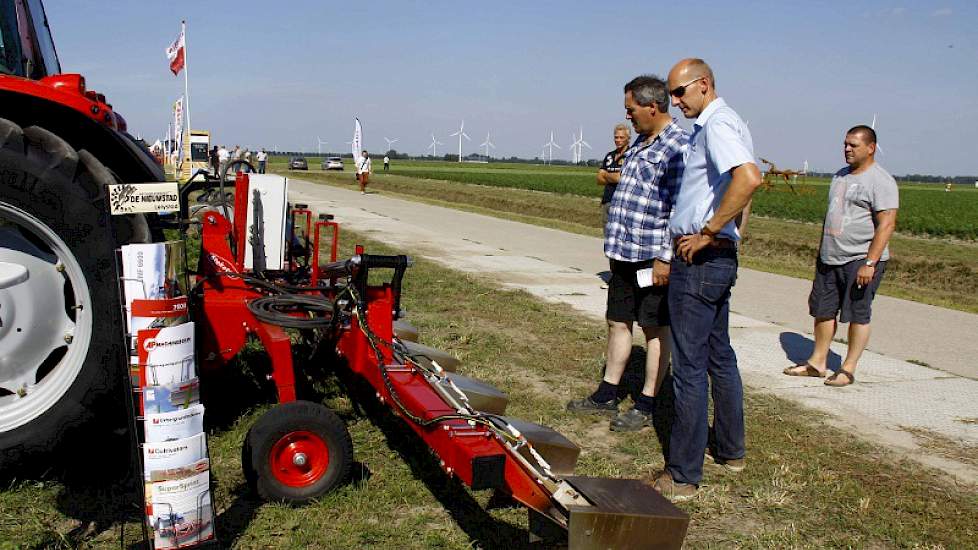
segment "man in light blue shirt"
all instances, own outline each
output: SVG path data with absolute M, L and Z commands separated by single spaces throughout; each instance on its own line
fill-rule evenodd
M 671 313 L 673 356 L 672 366 L 676 416 L 672 430 L 666 467 L 654 484 L 662 494 L 675 500 L 685 500 L 695 495 L 702 477 L 704 450 L 715 463 L 732 471 L 741 471 L 745 466 L 743 391 L 735 354 L 729 342 L 729 298 L 738 267 L 737 249 L 745 213 L 753 193 L 763 181 L 754 160 L 752 140 L 746 124 L 716 93 L 714 76 L 709 66 L 701 59 L 684 59 L 674 66 L 667 79 L 673 104 L 688 118 L 696 118 L 686 155 L 684 175 L 669 229 L 675 241 L 670 273 L 669 306 Z M 708 392 L 711 386 L 714 403 L 714 438 L 708 449 Z

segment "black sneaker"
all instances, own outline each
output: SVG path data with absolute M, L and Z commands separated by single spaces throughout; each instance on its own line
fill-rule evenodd
M 613 431 L 638 431 L 647 426 L 652 426 L 653 416 L 651 412 L 647 413 L 639 410 L 634 407 L 625 412 L 618 414 L 610 423 L 610 429 Z
M 567 403 L 566 409 L 570 412 L 579 413 L 603 414 L 608 415 L 617 413 L 619 400 L 614 398 L 606 402 L 596 402 L 589 396 L 585 398 L 573 400 Z

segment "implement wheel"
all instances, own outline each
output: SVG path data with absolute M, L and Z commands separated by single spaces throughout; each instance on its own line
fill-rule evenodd
M 342 420 L 334 413 L 322 405 L 306 401 L 296 401 L 278 405 L 263 415 L 247 434 L 243 449 L 242 464 L 246 479 L 263 499 L 302 504 L 325 494 L 347 479 L 352 465 L 353 455 L 351 438 Z
M 24 128 L 0 117 L 0 474 L 5 476 L 49 468 L 55 458 L 76 454 L 77 449 L 60 452 L 58 444 L 90 442 L 91 429 L 106 431 L 123 424 L 121 382 L 125 374 L 123 324 L 118 288 L 114 247 L 129 242 L 150 242 L 151 234 L 144 216 L 108 217 L 104 186 L 116 183 L 114 175 L 99 161 L 85 150 L 77 151 L 57 135 L 36 126 Z

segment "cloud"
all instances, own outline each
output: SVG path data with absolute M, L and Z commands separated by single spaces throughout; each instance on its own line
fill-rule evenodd
M 942 8 L 935 10 L 932 14 L 932 16 L 936 17 L 947 16 L 951 15 L 953 13 L 951 9 L 949 8 Z
M 901 16 L 906 12 L 906 8 L 904 7 L 896 7 L 891 10 L 891 15 L 897 16 Z

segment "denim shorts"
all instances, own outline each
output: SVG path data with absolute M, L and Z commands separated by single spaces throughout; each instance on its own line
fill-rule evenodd
M 886 261 L 876 263 L 874 277 L 868 286 L 860 288 L 855 284 L 858 270 L 865 265 L 865 259 L 855 260 L 842 265 L 826 265 L 819 258 L 816 265 L 816 270 L 812 288 L 809 298 L 809 314 L 817 319 L 830 319 L 839 316 L 839 322 L 846 323 L 869 324 L 871 317 L 871 308 L 873 299 L 884 275 Z

